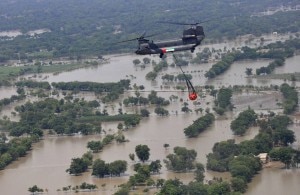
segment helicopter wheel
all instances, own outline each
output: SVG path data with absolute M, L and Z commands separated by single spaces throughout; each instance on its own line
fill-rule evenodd
M 191 48 L 191 52 L 194 53 L 195 48 L 193 48 L 195 47 Z
M 159 57 L 162 58 L 164 54 L 162 53 L 161 52 Z

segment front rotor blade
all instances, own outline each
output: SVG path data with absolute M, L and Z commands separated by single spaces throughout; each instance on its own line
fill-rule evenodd
M 140 39 L 138 38 L 133 38 L 135 39 L 123 40 L 125 41 L 114 42 L 115 44 L 120 43 L 129 42 L 134 41 Z

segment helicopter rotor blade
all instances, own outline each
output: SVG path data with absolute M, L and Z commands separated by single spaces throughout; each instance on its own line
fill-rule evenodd
M 116 42 L 114 42 L 115 44 L 120 43 L 122 43 L 134 41 L 138 40 L 140 38 L 133 38 L 135 39 L 130 39 L 122 41 Z
M 176 22 L 162 21 L 157 22 L 160 23 L 168 24 L 181 25 L 193 25 L 191 26 L 196 25 L 201 24 L 197 22 L 198 23 L 184 23 Z
M 155 36 L 160 34 L 162 33 L 157 33 L 145 36 L 146 34 L 145 30 L 142 35 L 139 37 L 138 37 L 131 39 L 126 40 L 117 42 L 114 43 L 118 44 L 116 43 L 121 43 L 135 41 L 143 40 L 143 39 Z
M 176 22 L 168 21 L 158 21 L 157 23 L 171 24 L 178 25 L 185 25 L 196 26 L 200 24 L 205 23 L 216 20 L 220 20 L 225 18 L 234 17 L 234 15 L 230 15 L 226 16 L 218 17 L 211 18 L 201 21 L 193 23 Z

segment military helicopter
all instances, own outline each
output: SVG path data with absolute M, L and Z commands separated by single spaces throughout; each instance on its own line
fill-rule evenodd
M 154 36 L 154 35 L 145 36 L 146 34 L 147 33 L 143 33 L 140 37 L 132 39 L 119 42 L 116 43 L 119 43 L 133 41 L 137 40 L 138 42 L 138 49 L 134 52 L 139 55 L 144 55 L 159 54 L 161 59 L 165 53 L 170 52 L 184 51 L 189 50 L 193 53 L 196 47 L 200 45 L 205 36 L 203 29 L 203 27 L 199 25 L 201 23 L 190 23 L 192 24 L 187 23 L 165 22 L 158 22 L 161 23 L 165 23 L 179 25 L 190 25 L 191 27 L 183 31 L 183 35 L 180 39 L 163 41 L 155 42 L 152 40 L 146 39 L 146 38 Z

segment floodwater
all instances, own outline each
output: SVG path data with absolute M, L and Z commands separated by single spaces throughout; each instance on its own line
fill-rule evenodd
M 257 127 L 251 129 L 242 137 L 234 136 L 230 129 L 230 123 L 232 119 L 240 111 L 245 109 L 249 106 L 259 111 L 272 110 L 281 111 L 276 102 L 283 100 L 279 93 L 273 92 L 257 93 L 241 94 L 233 96 L 233 102 L 236 108 L 222 117 L 218 117 L 214 124 L 196 138 L 187 139 L 182 130 L 202 115 L 194 112 L 185 114 L 180 111 L 183 103 L 179 101 L 172 102 L 166 108 L 171 114 L 167 117 L 159 117 L 153 114 L 148 118 L 143 119 L 138 126 L 124 132 L 125 137 L 130 141 L 122 144 L 113 143 L 105 147 L 102 152 L 94 155 L 94 159 L 100 158 L 108 162 L 116 160 L 127 160 L 129 165 L 128 170 L 124 176 L 120 177 L 99 179 L 92 176 L 90 171 L 80 176 L 71 176 L 64 171 L 69 167 L 72 158 L 77 157 L 88 151 L 86 147 L 88 141 L 98 140 L 104 136 L 103 134 L 90 136 L 74 136 L 48 137 L 33 146 L 33 150 L 26 156 L 13 163 L 0 173 L 0 184 L 1 194 L 26 194 L 29 187 L 36 185 L 47 190 L 49 194 L 65 194 L 56 190 L 69 185 L 74 186 L 79 185 L 83 182 L 92 183 L 97 185 L 101 194 L 113 194 L 117 189 L 118 185 L 125 182 L 134 172 L 132 167 L 134 163 L 129 160 L 129 154 L 134 152 L 136 145 L 147 144 L 150 149 L 150 160 L 165 159 L 168 154 L 172 153 L 173 147 L 178 146 L 186 147 L 197 151 L 197 161 L 206 164 L 206 156 L 212 149 L 214 143 L 224 140 L 233 139 L 238 143 L 244 140 L 252 139 L 258 132 Z M 147 81 L 144 76 L 153 68 L 150 64 L 144 68 L 134 66 L 132 61 L 137 58 L 142 60 L 143 56 L 124 55 L 122 56 L 110 56 L 111 62 L 97 67 L 81 69 L 56 75 L 44 74 L 42 78 L 46 76 L 46 81 L 53 82 L 83 81 L 104 82 L 118 81 L 127 78 L 132 80 L 130 84 L 144 85 L 146 90 L 163 90 L 167 84 L 158 79 L 154 81 Z M 211 67 L 212 63 L 183 67 L 184 71 L 193 74 L 192 82 L 196 85 L 214 84 L 218 87 L 233 85 L 251 85 L 268 86 L 272 84 L 282 84 L 283 80 L 261 80 L 253 78 L 246 78 L 245 69 L 249 67 L 254 69 L 266 65 L 271 61 L 265 60 L 243 61 L 234 63 L 229 70 L 222 75 L 209 81 L 204 76 L 205 72 Z M 284 193 L 294 195 L 299 189 L 297 185 L 300 181 L 299 170 L 269 169 L 262 170 L 249 185 L 246 195 L 263 194 L 280 195 Z M 193 177 L 193 173 L 175 173 L 167 171 L 164 166 L 160 174 L 153 177 L 167 179 L 176 177 L 188 183 Z M 283 70 L 277 73 L 288 72 L 300 72 L 298 64 L 299 56 L 287 59 Z M 118 123 L 103 123 L 102 126 L 108 134 L 116 133 Z M 186 92 L 158 92 L 158 96 L 168 98 L 172 93 L 186 100 Z M 209 96 L 199 100 L 203 109 L 211 108 L 213 99 Z M 227 179 L 231 179 L 228 173 L 223 174 L 207 171 L 205 180 L 209 180 L 215 176 L 221 176 Z M 0 88 L 0 98 L 9 97 L 15 92 L 9 88 Z M 166 73 L 179 73 L 179 69 L 169 67 L 157 78 Z M 300 134 L 300 127 L 295 125 L 291 127 L 299 140 Z M 110 113 L 116 113 L 118 109 L 117 104 L 108 108 Z M 122 107 L 124 112 L 135 112 L 135 107 Z M 195 110 L 200 107 L 189 103 L 189 109 Z M 171 144 L 168 150 L 162 146 L 166 143 Z M 158 62 L 159 58 L 155 55 L 150 58 Z M 154 107 L 146 107 L 153 113 Z M 173 82 L 169 85 L 176 86 L 177 82 Z M 80 94 L 77 96 L 84 96 L 88 94 Z M 90 93 L 87 98 L 92 98 Z M 142 92 L 142 96 L 148 95 Z
M 14 87 L 0 87 L 0 99 L 9 98 L 13 95 L 17 95 L 16 88 Z

